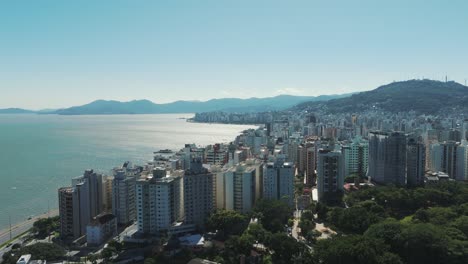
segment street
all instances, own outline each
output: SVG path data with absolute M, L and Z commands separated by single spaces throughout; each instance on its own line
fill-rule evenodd
M 50 218 L 51 217 L 58 215 L 58 210 L 54 210 L 49 213 L 44 214 L 37 216 L 25 221 L 11 227 L 11 238 L 14 238 L 24 233 L 30 229 L 31 229 L 35 221 L 42 218 L 47 218 L 50 214 Z M 9 228 L 0 231 L 0 244 L 7 243 L 10 239 L 10 230 Z M 5 252 L 11 250 L 8 248 L 6 248 L 6 245 L 0 249 L 0 258 L 2 257 Z M 14 243 L 18 242 L 19 239 L 14 240 L 16 241 L 11 241 L 10 244 L 14 244 Z

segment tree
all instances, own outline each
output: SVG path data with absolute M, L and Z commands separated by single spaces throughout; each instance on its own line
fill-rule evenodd
M 401 244 L 400 255 L 406 263 L 454 263 L 449 256 L 448 246 L 451 242 L 449 238 L 445 234 L 443 230 L 431 224 L 411 224 L 402 231 L 399 243 Z
M 116 252 L 121 252 L 123 248 L 123 244 L 113 239 L 108 243 L 108 247 L 115 248 Z
M 33 231 L 36 235 L 36 237 L 40 239 L 44 239 L 46 237 L 52 232 L 54 231 L 58 231 L 60 223 L 59 222 L 59 216 L 55 216 L 57 217 L 39 219 L 39 220 L 35 221 L 33 225 Z
M 244 232 L 248 225 L 249 220 L 246 216 L 239 213 L 235 211 L 229 210 L 218 210 L 209 217 L 207 222 L 207 226 L 208 230 L 213 231 L 217 231 L 217 236 L 221 239 L 225 239 L 232 235 L 240 235 Z
M 268 240 L 267 247 L 273 251 L 272 257 L 273 263 L 278 264 L 282 264 L 291 263 L 291 259 L 295 256 L 298 256 L 309 251 L 304 244 L 297 241 L 293 238 L 288 236 L 284 233 L 276 233 L 271 236 L 270 242 Z
M 320 232 L 316 230 L 309 230 L 304 236 L 304 237 L 309 245 L 314 244 L 316 243 L 318 238 L 321 236 L 321 232 Z
M 113 255 L 117 253 L 116 249 L 112 247 L 107 246 L 109 247 L 104 248 L 101 253 L 101 256 L 107 263 Z
M 292 213 L 292 209 L 284 201 L 278 200 L 260 200 L 254 208 L 254 212 L 261 216 L 260 220 L 265 229 L 271 232 L 280 232 L 284 231 L 284 226 L 287 224 L 288 220 Z
M 384 264 L 391 263 L 389 260 L 395 261 L 392 263 L 402 263 L 398 256 L 387 251 L 388 247 L 380 240 L 375 239 L 359 235 L 351 235 L 349 236 L 337 236 L 327 239 L 317 241 L 315 248 L 315 256 L 321 263 L 334 264 L 339 264 L 343 263 L 352 264 Z
M 380 239 L 390 246 L 393 252 L 399 252 L 401 245 L 400 243 L 401 241 L 400 237 L 404 227 L 400 222 L 394 219 L 390 218 L 378 223 L 373 225 L 369 227 L 369 229 L 365 232 L 365 236 L 376 239 Z
M 449 222 L 450 222 L 457 217 L 457 215 L 451 208 L 435 207 L 431 207 L 433 208 L 423 209 L 419 209 L 415 214 L 413 219 L 418 220 L 424 222 L 428 222 L 437 225 L 443 225 Z
M 314 219 L 314 215 L 313 215 L 312 211 L 308 210 L 305 210 L 301 215 L 301 219 L 307 219 L 312 220 Z
M 299 226 L 300 230 L 301 228 L 301 233 L 304 234 L 305 234 L 309 231 L 310 231 L 315 228 L 316 223 L 308 219 L 301 219 L 298 226 Z
M 246 231 L 246 233 L 250 235 L 257 241 L 264 244 L 268 240 L 271 235 L 271 233 L 265 230 L 262 225 L 257 223 L 253 223 L 252 225 L 251 223 Z
M 96 255 L 94 254 L 89 254 L 87 257 L 88 261 L 92 263 L 93 264 L 97 264 L 97 260 L 100 258 Z M 146 260 L 145 263 L 146 264 Z
M 339 208 L 333 208 L 333 210 L 328 213 L 327 220 L 333 225 L 341 231 L 347 233 L 352 233 L 361 234 L 366 231 L 368 227 L 375 223 L 379 222 L 379 217 L 373 213 L 365 209 L 367 208 L 356 206 L 345 209 Z
M 242 255 L 246 256 L 250 256 L 250 252 L 253 247 L 255 240 L 253 236 L 247 233 L 241 236 L 237 236 L 235 235 L 230 237 L 225 243 L 225 258 L 229 260 L 229 262 L 235 263 L 239 261 L 239 257 Z
M 461 216 L 453 221 L 452 226 L 460 230 L 461 231 L 468 237 L 468 216 Z
M 325 219 L 327 216 L 328 210 L 329 212 L 329 207 L 328 207 L 324 204 L 320 202 L 317 202 L 315 206 L 315 211 L 312 212 L 316 213 L 319 219 Z
M 61 247 L 55 244 L 51 243 L 44 243 L 40 242 L 40 243 L 33 244 L 29 246 L 23 247 L 19 249 L 13 250 L 4 254 L 2 263 L 7 264 L 12 263 L 12 264 L 17 262 L 19 256 L 27 254 L 31 254 L 33 259 L 38 259 L 50 261 L 60 260 L 65 254 L 65 250 Z

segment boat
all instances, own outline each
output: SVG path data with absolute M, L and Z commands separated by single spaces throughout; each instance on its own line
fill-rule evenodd
M 157 152 L 155 153 L 159 153 L 168 154 L 173 153 L 173 151 L 169 149 L 162 149 L 164 150 L 160 150 Z

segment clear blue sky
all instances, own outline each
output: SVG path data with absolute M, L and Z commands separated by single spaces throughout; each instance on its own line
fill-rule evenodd
M 391 81 L 425 77 L 442 80 L 446 74 L 452 79 L 462 83 L 468 78 L 468 1 L 461 0 L 345 1 L 223 1 L 219 0 L 159 1 L 21 1 L 0 1 L 0 107 L 53 108 L 84 104 L 97 99 L 114 99 L 119 100 L 148 99 L 158 103 L 179 100 L 202 100 L 225 97 L 267 97 L 284 93 L 306 95 L 316 95 L 368 90 Z

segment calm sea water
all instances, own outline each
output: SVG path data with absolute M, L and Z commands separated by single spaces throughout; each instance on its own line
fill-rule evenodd
M 13 223 L 20 222 L 31 216 L 46 212 L 49 204 L 51 209 L 57 208 L 57 188 L 71 184 L 71 178 L 80 175 L 86 169 L 91 168 L 106 173 L 112 168 L 121 164 L 127 160 L 142 164 L 151 159 L 153 151 L 167 148 L 175 150 L 182 148 L 185 143 L 194 143 L 201 145 L 230 141 L 243 130 L 252 126 L 190 123 L 180 118 L 190 118 L 191 114 L 169 115 L 133 115 L 87 116 L 29 115 L 0 115 L 0 229 L 8 226 L 10 215 Z

